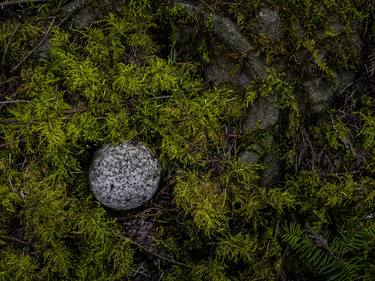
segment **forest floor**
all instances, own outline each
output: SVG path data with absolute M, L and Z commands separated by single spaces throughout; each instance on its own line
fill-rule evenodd
M 375 47 L 374 2 L 369 0 L 314 1 L 260 0 L 207 1 L 132 0 L 128 1 L 52 0 L 16 0 L 0 2 L 0 280 L 215 280 L 372 280 L 375 273 Z M 88 177 L 89 166 L 95 151 L 105 144 L 139 140 L 150 149 L 160 161 L 162 177 L 159 189 L 151 201 L 136 210 L 115 211 L 101 205 L 92 194 Z

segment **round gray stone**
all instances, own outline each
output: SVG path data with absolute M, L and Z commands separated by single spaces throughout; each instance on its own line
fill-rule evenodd
M 115 210 L 130 210 L 138 207 L 150 200 L 157 190 L 160 181 L 161 173 L 161 169 L 158 162 L 150 153 L 146 147 L 138 143 L 127 142 L 117 145 L 107 145 L 97 151 L 91 164 L 89 175 L 90 185 L 95 197 L 104 205 Z

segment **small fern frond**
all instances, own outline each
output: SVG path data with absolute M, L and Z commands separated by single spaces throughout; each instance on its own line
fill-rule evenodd
M 328 232 L 322 235 L 312 228 L 308 226 L 305 232 L 298 223 L 292 223 L 284 227 L 284 233 L 282 237 L 284 241 L 304 259 L 310 266 L 316 272 L 325 276 L 330 280 L 358 280 L 361 276 L 362 265 L 364 262 L 364 257 L 354 255 L 351 250 L 363 249 L 368 238 L 364 236 L 370 231 L 375 230 L 371 227 L 366 227 L 355 235 L 348 234 L 346 238 L 341 234 L 331 240 Z
M 296 223 L 292 222 L 291 224 L 287 225 L 284 226 L 284 233 L 282 237 L 283 241 L 288 243 L 292 249 L 296 248 L 299 242 L 302 238 L 304 234 L 302 230 L 300 225 Z

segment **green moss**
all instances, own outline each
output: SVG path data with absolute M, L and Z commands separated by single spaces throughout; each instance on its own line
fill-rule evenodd
M 276 70 L 269 71 L 265 79 L 252 82 L 245 91 L 229 84 L 216 87 L 206 84 L 202 78 L 202 70 L 212 54 L 210 36 L 203 33 L 197 61 L 177 61 L 173 56 L 175 26 L 179 23 L 198 25 L 200 20 L 183 15 L 167 1 L 143 1 L 123 2 L 117 13 L 111 13 L 82 30 L 69 30 L 63 26 L 51 28 L 50 59 L 46 61 L 26 60 L 20 69 L 18 78 L 10 78 L 8 71 L 23 59 L 39 41 L 49 22 L 46 17 L 54 2 L 40 6 L 40 13 L 23 21 L 7 20 L 0 26 L 0 44 L 3 48 L 4 62 L 1 87 L 5 89 L 16 79 L 16 92 L 9 90 L 7 98 L 19 100 L 15 103 L 1 104 L 0 203 L 0 280 L 131 280 L 144 265 L 153 266 L 145 252 L 159 260 L 156 270 L 168 280 L 277 280 L 286 273 L 295 279 L 311 276 L 345 280 L 345 276 L 362 276 L 369 281 L 374 271 L 374 233 L 371 216 L 374 204 L 374 101 L 364 89 L 359 102 L 347 114 L 335 109 L 316 120 L 307 119 L 300 108 L 298 92 L 307 65 L 315 65 L 314 75 L 329 75 L 337 69 L 358 67 L 360 55 L 355 48 L 345 47 L 346 37 L 357 32 L 354 23 L 364 23 L 369 10 L 364 1 L 252 1 L 238 1 L 229 4 L 221 1 L 208 1 L 198 7 L 220 14 L 223 8 L 229 17 L 237 19 L 240 29 L 271 64 L 279 59 L 284 60 L 289 77 Z M 163 170 L 162 190 L 151 203 L 145 206 L 146 212 L 140 215 L 140 210 L 119 215 L 103 208 L 91 194 L 87 180 L 87 172 L 93 151 L 104 144 L 127 140 L 139 140 L 152 147 L 160 160 Z M 239 150 L 255 143 L 267 154 L 276 150 L 275 145 L 266 143 L 272 134 L 287 163 L 285 181 L 272 188 L 262 186 L 258 181 L 263 165 L 249 165 L 238 159 Z M 249 108 L 257 97 L 275 95 L 282 119 L 271 131 L 260 131 L 243 134 L 241 125 Z M 257 24 L 255 15 L 264 7 L 278 8 L 288 39 L 277 42 L 266 40 L 253 31 Z M 149 247 L 130 239 L 124 221 L 141 217 L 154 210 L 152 222 L 158 233 L 156 241 Z M 343 28 L 337 29 L 331 23 L 339 19 Z M 297 29 L 296 21 L 300 21 L 303 31 Z M 359 257 L 362 265 L 349 256 Z M 329 249 L 339 258 L 332 258 Z M 328 248 L 320 246 L 325 240 Z

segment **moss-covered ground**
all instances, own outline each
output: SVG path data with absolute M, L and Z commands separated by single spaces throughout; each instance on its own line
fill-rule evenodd
M 191 60 L 176 59 L 173 55 L 177 24 L 199 24 L 167 0 L 85 1 L 95 12 L 96 19 L 85 28 L 72 28 L 71 19 L 77 11 L 65 13 L 62 8 L 66 1 L 56 0 L 0 5 L 0 280 L 109 280 L 357 280 L 375 280 L 375 143 L 374 56 L 371 52 L 374 46 L 373 3 L 366 0 L 271 0 L 195 1 L 202 11 L 231 18 L 269 65 L 281 60 L 288 73 L 274 70 L 263 80 L 253 81 L 246 90 L 230 84 L 215 86 L 203 80 L 203 69 L 210 60 L 210 46 L 204 43 L 192 53 Z M 152 149 L 160 160 L 163 171 L 161 186 L 153 200 L 136 211 L 114 212 L 103 207 L 91 194 L 88 181 L 88 169 L 93 152 L 104 144 L 127 140 L 139 140 Z M 245 132 L 241 126 L 252 101 L 259 95 L 278 95 L 282 122 L 272 131 L 282 148 L 283 174 L 276 186 L 265 187 L 259 179 L 265 163 L 249 164 L 240 161 L 237 153 L 255 141 L 260 144 L 268 132 Z M 329 110 L 320 114 L 307 114 L 299 105 L 302 81 L 312 76 L 330 78 L 337 69 L 352 71 L 358 78 L 334 99 Z M 271 40 L 257 33 L 257 13 L 265 7 L 279 10 L 286 36 L 283 40 Z M 47 41 L 49 50 L 46 57 L 38 54 Z M 209 38 L 210 26 L 199 28 Z

